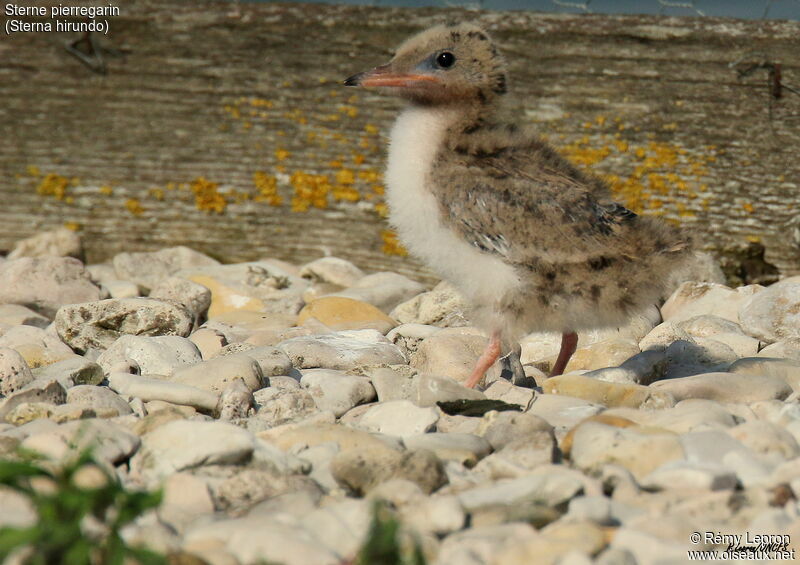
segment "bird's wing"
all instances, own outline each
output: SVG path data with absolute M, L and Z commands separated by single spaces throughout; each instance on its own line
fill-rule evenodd
M 637 238 L 647 237 L 647 233 L 637 234 L 637 224 L 645 227 L 635 213 L 610 200 L 599 200 L 595 192 L 583 181 L 555 168 L 527 167 L 524 156 L 505 155 L 501 158 L 466 159 L 458 155 L 446 153 L 440 156 L 431 179 L 445 222 L 471 244 L 486 252 L 499 255 L 513 263 L 535 260 L 548 262 L 569 263 L 591 260 L 598 257 L 619 256 L 634 258 L 647 249 Z M 678 243 L 663 242 L 668 247 Z

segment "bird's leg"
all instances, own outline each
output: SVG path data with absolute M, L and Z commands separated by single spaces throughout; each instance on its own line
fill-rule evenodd
M 550 374 L 550 377 L 561 375 L 566 367 L 571 357 L 574 353 L 577 347 L 578 337 L 575 332 L 566 332 L 562 334 L 562 340 L 559 354 Z
M 499 357 L 501 352 L 500 335 L 499 331 L 493 332 L 485 350 L 479 358 L 473 371 L 468 380 L 466 381 L 465 386 L 469 388 L 474 388 L 482 379 L 487 371 L 496 361 Z

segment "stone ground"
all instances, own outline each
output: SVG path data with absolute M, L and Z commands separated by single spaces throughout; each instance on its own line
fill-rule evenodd
M 558 336 L 534 333 L 522 340 L 521 359 L 527 377 L 515 385 L 494 369 L 479 392 L 462 386 L 487 337 L 466 320 L 462 298 L 444 282 L 431 289 L 394 272 L 366 273 L 345 260 L 329 257 L 298 266 L 271 259 L 227 266 L 185 247 L 116 255 L 110 263 L 84 266 L 78 237 L 63 229 L 21 241 L 0 265 L 0 457 L 23 446 L 59 460 L 78 447 L 95 444 L 97 456 L 131 488 L 164 488 L 163 504 L 124 532 L 127 539 L 159 551 L 192 553 L 210 564 L 338 565 L 351 559 L 365 538 L 373 499 L 387 499 L 404 523 L 405 533 L 418 539 L 432 565 L 626 564 L 686 563 L 688 549 L 724 549 L 727 543 L 691 543 L 692 532 L 791 535 L 790 550 L 800 542 L 800 276 L 766 287 L 727 288 L 710 267 L 702 282 L 683 282 L 662 306 L 632 320 L 627 327 L 584 333 L 565 376 L 544 378 L 557 352 Z M 518 405 L 522 411 L 490 411 L 477 416 L 447 414 L 437 402 L 490 399 Z M 18 495 L 0 490 L 0 526 L 32 523 L 36 515 Z

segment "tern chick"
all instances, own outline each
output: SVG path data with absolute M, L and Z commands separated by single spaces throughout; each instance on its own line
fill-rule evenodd
M 641 217 L 612 200 L 605 182 L 577 169 L 520 122 L 503 120 L 499 111 L 508 86 L 504 59 L 486 32 L 474 24 L 435 26 L 405 41 L 389 63 L 345 79 L 346 86 L 377 87 L 406 100 L 409 106 L 400 114 L 391 131 L 386 176 L 390 220 L 404 246 L 442 277 L 455 285 L 472 305 L 472 320 L 491 334 L 490 342 L 465 385 L 475 387 L 505 348 L 512 347 L 520 337 L 535 330 L 562 332 L 561 350 L 550 375 L 561 375 L 577 345 L 577 330 L 622 326 L 630 316 L 656 302 L 665 290 L 668 275 L 689 257 L 690 241 L 680 231 L 653 218 Z

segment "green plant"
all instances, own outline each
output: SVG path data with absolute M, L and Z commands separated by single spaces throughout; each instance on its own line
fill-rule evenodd
M 89 451 L 84 451 L 74 459 L 62 465 L 50 465 L 24 453 L 19 460 L 0 460 L 0 484 L 27 497 L 38 515 L 37 523 L 29 527 L 15 528 L 0 528 L 0 563 L 4 561 L 12 552 L 28 548 L 23 561 L 26 565 L 122 565 L 128 557 L 141 565 L 162 565 L 167 563 L 165 558 L 148 550 L 128 546 L 120 535 L 121 528 L 148 510 L 157 506 L 161 498 L 160 492 L 143 492 L 127 491 L 115 476 L 98 464 Z
M 365 541 L 354 561 L 354 565 L 426 565 L 426 561 L 421 548 L 417 540 L 413 540 L 412 547 L 408 548 L 402 541 L 401 530 L 401 524 L 385 502 L 378 501 L 374 504 L 371 524 Z

